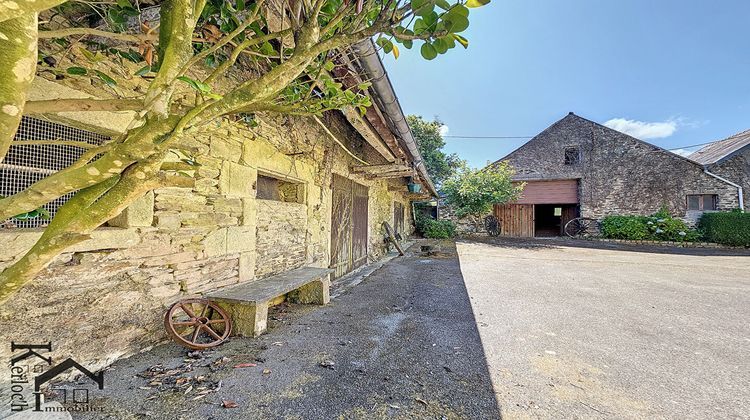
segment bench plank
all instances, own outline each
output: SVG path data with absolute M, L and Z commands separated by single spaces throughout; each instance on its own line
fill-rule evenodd
M 251 303 L 266 302 L 276 297 L 293 291 L 309 283 L 328 276 L 333 270 L 324 268 L 308 267 L 304 267 L 286 272 L 263 279 L 244 283 L 231 287 L 225 288 L 209 294 L 208 297 L 217 299 Z
M 329 274 L 334 271 L 329 269 L 310 267 L 304 267 L 260 280 L 248 282 L 211 293 L 207 296 L 224 309 L 228 313 L 232 320 L 233 335 L 248 336 L 257 336 L 263 333 L 267 327 L 268 308 L 269 302 L 277 296 L 288 294 L 288 299 L 300 303 L 311 303 L 325 305 L 330 301 L 330 283 Z

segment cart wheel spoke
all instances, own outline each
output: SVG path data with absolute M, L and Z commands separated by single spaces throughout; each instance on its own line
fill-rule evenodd
M 222 339 L 220 338 L 222 337 L 218 334 L 211 328 L 207 325 L 203 324 L 199 326 L 214 338 L 218 340 Z
M 179 344 L 192 349 L 204 349 L 216 346 L 224 342 L 231 333 L 231 321 L 227 313 L 214 303 L 205 299 L 187 299 L 173 304 L 165 315 L 164 320 L 165 327 L 169 335 Z

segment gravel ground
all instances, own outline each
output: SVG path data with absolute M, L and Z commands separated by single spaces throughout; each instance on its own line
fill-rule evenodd
M 280 418 L 328 419 L 337 418 L 499 418 L 499 412 L 483 351 L 453 244 L 442 243 L 443 254 L 427 257 L 415 253 L 423 242 L 412 247 L 405 257 L 396 258 L 338 297 L 328 306 L 285 305 L 275 311 L 269 332 L 258 339 L 236 338 L 211 352 L 189 353 L 175 345 L 167 344 L 115 364 L 106 374 L 106 389 L 92 391 L 92 406 L 103 408 L 104 414 L 74 414 L 75 418 L 223 419 Z
M 479 328 L 503 418 L 748 418 L 750 411 L 750 258 L 747 250 L 675 249 L 660 247 L 635 247 L 561 240 L 497 240 L 492 243 L 462 242 L 458 244 L 461 267 Z

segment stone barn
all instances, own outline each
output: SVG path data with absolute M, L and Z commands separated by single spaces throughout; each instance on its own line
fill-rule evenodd
M 561 235 L 565 224 L 576 216 L 600 219 L 608 215 L 646 215 L 654 213 L 664 206 L 674 215 L 693 225 L 704 211 L 731 210 L 742 206 L 743 189 L 750 187 L 750 132 L 745 132 L 708 146 L 687 158 L 581 117 L 570 113 L 497 162 L 507 162 L 517 171 L 513 180 L 525 183 L 523 194 L 516 202 L 495 206 L 494 212 L 500 222 L 502 235 L 525 237 Z M 744 205 L 749 204 L 745 196 Z
M 90 239 L 69 249 L 0 308 L 0 327 L 6 340 L 0 353 L 5 361 L 10 359 L 10 341 L 23 343 L 52 342 L 54 358 L 70 356 L 93 371 L 167 340 L 162 319 L 167 307 L 180 299 L 205 296 L 230 287 L 270 279 L 301 268 L 325 269 L 334 280 L 387 254 L 385 222 L 404 238 L 413 231 L 412 199 L 422 200 L 436 194 L 378 55 L 369 41 L 346 52 L 346 64 L 336 68 L 352 83 L 374 80 L 368 90 L 374 105 L 363 114 L 356 110 L 328 111 L 318 118 L 255 114 L 252 124 L 241 118 L 226 118 L 204 127 L 187 144 L 197 165 L 186 170 L 183 185 L 155 189 L 92 234 Z M 0 195 L 12 195 L 40 179 L 71 164 L 89 148 L 105 143 L 123 132 L 133 117 L 132 111 L 114 112 L 96 111 L 25 115 L 7 158 L 0 165 Z M 21 257 L 42 234 L 47 221 L 40 217 L 0 221 L 0 270 Z M 37 75 L 30 96 L 30 101 L 88 97 L 107 98 L 106 87 L 71 77 L 59 80 L 53 75 Z M 137 78 L 120 82 L 119 89 L 138 91 Z M 49 203 L 45 208 L 52 216 L 68 197 Z M 421 184 L 421 194 L 409 193 L 409 184 Z M 175 151 L 173 159 L 177 165 L 186 157 Z

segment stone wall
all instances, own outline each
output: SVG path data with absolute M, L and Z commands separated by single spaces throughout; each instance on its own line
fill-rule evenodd
M 745 147 L 745 149 L 724 161 L 708 166 L 708 170 L 743 187 L 743 197 L 744 207 L 746 211 L 750 211 L 750 147 Z
M 255 273 L 257 277 L 263 277 L 272 274 L 290 270 L 304 265 L 306 258 L 306 240 L 307 218 L 306 206 L 302 204 L 267 200 L 258 200 L 257 240 L 256 247 L 257 260 Z
M 385 255 L 383 221 L 393 222 L 393 203 L 398 200 L 406 205 L 406 231 L 412 233 L 411 211 L 403 179 L 373 180 L 349 173 L 355 163 L 312 119 L 259 116 L 257 129 L 228 120 L 195 133 L 184 142 L 198 153 L 195 157 L 200 166 L 189 173 L 195 181 L 193 187 L 158 189 L 144 196 L 84 242 L 67 251 L 0 308 L 0 324 L 5 338 L 19 342 L 53 342 L 55 360 L 70 356 L 91 369 L 98 369 L 166 340 L 162 322 L 163 313 L 172 302 L 245 281 L 250 281 L 304 265 L 322 267 L 329 266 L 332 174 L 338 173 L 370 187 L 368 257 L 371 262 Z M 255 199 L 257 172 L 304 184 L 304 204 Z M 374 165 L 385 162 L 338 113 L 323 118 L 329 129 L 363 159 Z M 0 270 L 21 257 L 40 235 L 40 230 L 0 230 Z M 10 357 L 8 344 L 0 349 L 2 359 Z M 97 121 L 112 130 L 111 120 L 103 118 Z M 72 122 L 77 115 L 70 113 L 65 121 Z M 91 129 L 92 120 L 85 127 Z
M 718 209 L 725 210 L 736 208 L 738 204 L 736 188 L 705 174 L 701 166 L 687 159 L 575 115 L 570 114 L 503 159 L 511 164 L 517 172 L 516 179 L 527 181 L 546 179 L 580 179 L 579 194 L 582 216 L 600 218 L 612 214 L 639 215 L 652 214 L 665 205 L 672 214 L 690 221 L 696 217 L 687 211 L 686 194 L 718 194 Z M 571 146 L 579 147 L 581 159 L 577 165 L 565 165 L 564 160 L 564 149 Z

